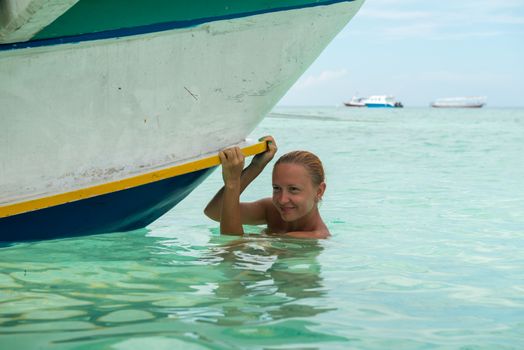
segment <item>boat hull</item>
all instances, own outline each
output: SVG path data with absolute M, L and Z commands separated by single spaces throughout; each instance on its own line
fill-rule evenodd
M 250 11 L 205 16 L 195 19 L 182 18 L 178 21 L 157 23 L 131 23 L 137 27 L 116 28 L 96 28 L 96 32 L 86 34 L 84 29 L 71 32 L 50 29 L 60 24 L 61 17 L 32 41 L 0 45 L 0 150 L 0 208 L 117 181 L 199 157 L 242 142 L 357 11 L 363 2 L 359 1 L 288 1 L 299 5 L 275 9 L 271 7 L 257 8 L 258 1 L 246 1 Z M 104 224 L 89 232 L 104 232 L 113 226 Z M 221 9 L 238 3 L 233 1 L 219 1 Z M 107 4 L 112 2 L 88 2 L 81 0 L 77 5 L 89 3 Z M 80 8 L 75 4 L 69 11 Z
M 109 232 L 128 231 L 144 227 L 168 211 L 181 201 L 209 175 L 214 168 L 210 168 L 170 178 L 164 180 L 94 197 L 15 215 L 0 219 L 0 241 L 23 241 L 61 238 Z
M 432 108 L 482 108 L 486 103 L 486 96 L 469 96 L 467 97 L 460 97 L 442 98 L 435 101 L 430 104 Z
M 394 105 L 384 104 L 366 104 L 366 107 L 371 108 L 395 108 L 395 106 Z
M 22 241 L 66 237 L 93 234 L 104 232 L 127 231 L 143 227 L 154 221 L 181 201 L 213 171 L 220 163 L 218 155 L 214 154 L 174 165 L 170 167 L 112 182 L 22 202 L 0 207 L 0 241 Z M 246 157 L 264 152 L 268 145 L 263 141 L 256 143 L 244 143 L 237 145 Z
M 485 104 L 466 105 L 446 105 L 432 104 L 431 107 L 436 108 L 482 108 Z

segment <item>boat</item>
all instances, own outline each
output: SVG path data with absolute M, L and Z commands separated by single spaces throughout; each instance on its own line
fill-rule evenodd
M 384 95 L 375 95 L 367 98 L 364 102 L 365 102 L 365 106 L 369 108 L 402 108 L 403 104 L 401 102 L 394 100 L 396 99 L 392 96 Z
M 366 98 L 365 97 L 361 97 L 353 96 L 351 100 L 347 102 L 344 102 L 344 105 L 348 107 L 364 107 L 366 106 L 365 103 Z
M 238 144 L 248 156 L 264 151 L 264 144 L 245 139 L 363 4 L 363 0 L 286 0 L 280 1 L 252 0 L 194 0 L 190 2 L 159 0 L 57 0 L 52 2 L 39 0 L 0 0 L 0 240 L 6 242 L 47 239 L 132 230 L 148 225 L 181 201 L 217 167 L 217 151 Z
M 470 97 L 454 97 L 442 98 L 438 99 L 431 103 L 431 107 L 438 108 L 479 108 L 483 107 L 486 103 L 486 96 L 472 96 Z

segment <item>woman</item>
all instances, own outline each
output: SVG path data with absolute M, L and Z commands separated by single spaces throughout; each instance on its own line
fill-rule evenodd
M 312 153 L 305 151 L 297 151 L 286 154 L 279 159 L 274 166 L 272 178 L 273 182 L 273 196 L 249 203 L 240 203 L 240 194 L 262 171 L 273 158 L 277 150 L 276 143 L 270 135 L 260 140 L 267 140 L 268 148 L 266 152 L 256 155 L 249 166 L 244 169 L 244 156 L 238 147 L 229 148 L 220 152 L 219 156 L 221 161 L 224 186 L 214 197 L 207 206 L 204 212 L 209 218 L 220 222 L 221 233 L 239 235 L 244 234 L 242 224 L 256 225 L 267 224 L 267 234 L 283 235 L 299 238 L 327 238 L 330 234 L 319 213 L 318 205 L 325 191 L 324 172 L 321 161 Z

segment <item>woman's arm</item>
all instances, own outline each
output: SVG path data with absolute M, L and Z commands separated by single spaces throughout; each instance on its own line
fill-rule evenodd
M 250 165 L 241 172 L 239 184 L 239 188 L 234 187 L 233 191 L 239 191 L 239 195 L 243 192 L 246 187 L 262 172 L 265 167 L 273 158 L 277 150 L 276 144 L 274 140 L 271 136 L 266 136 L 260 140 L 265 140 L 268 144 L 268 148 L 266 152 L 256 155 L 253 159 Z M 260 200 L 252 203 L 239 203 L 239 209 L 241 222 L 245 224 L 253 224 L 253 225 L 266 223 L 265 212 L 266 200 Z M 205 208 L 204 213 L 213 220 L 220 221 L 221 216 L 225 190 L 226 186 L 224 186 L 216 194 Z
M 234 147 L 220 152 L 219 155 L 222 165 L 223 173 L 224 187 L 221 210 L 220 221 L 220 232 L 223 234 L 230 234 L 241 235 L 244 233 L 241 220 L 240 209 L 241 175 L 244 164 L 244 156 L 238 147 Z
M 215 195 L 208 204 L 205 209 L 204 212 L 209 218 L 216 221 L 220 221 L 220 215 L 222 208 L 222 204 L 224 193 L 225 187 L 222 187 Z M 240 177 L 240 194 L 244 191 L 247 186 L 262 172 L 263 168 L 251 164 L 243 170 Z

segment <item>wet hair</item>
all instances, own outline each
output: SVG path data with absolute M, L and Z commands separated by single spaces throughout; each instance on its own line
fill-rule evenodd
M 317 186 L 325 181 L 325 175 L 323 166 L 321 160 L 314 154 L 310 152 L 306 151 L 299 150 L 287 153 L 281 156 L 277 161 L 274 166 L 275 168 L 278 164 L 285 163 L 289 163 L 301 165 L 306 169 L 311 178 L 313 184 Z

